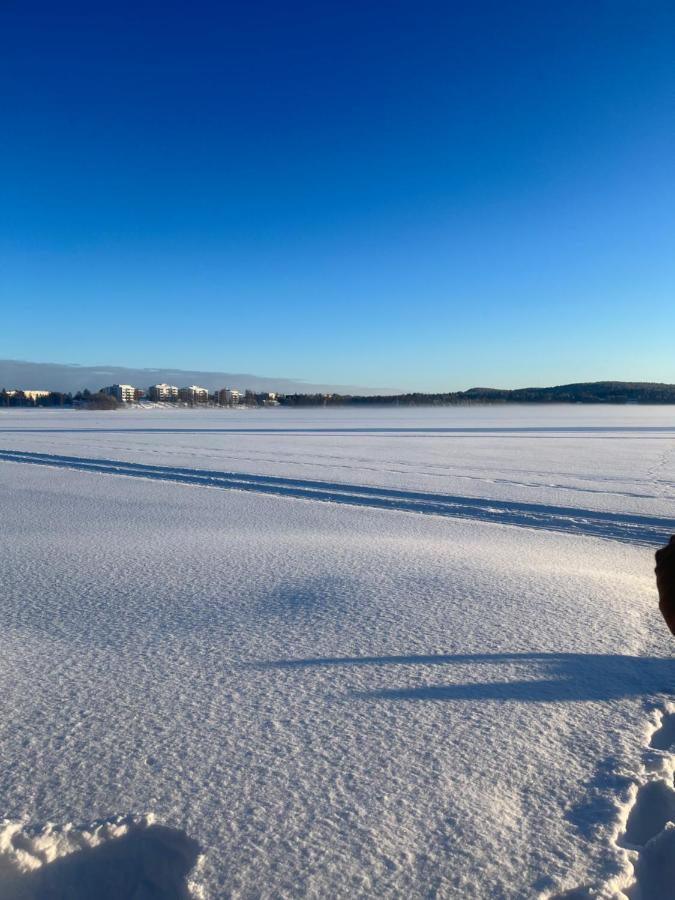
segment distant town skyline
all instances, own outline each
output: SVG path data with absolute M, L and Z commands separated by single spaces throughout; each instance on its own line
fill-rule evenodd
M 660 0 L 583 3 L 418 2 L 199 4 L 194 8 L 152 2 L 105 5 L 39 0 L 28 5 L 10 2 L 0 9 L 0 61 L 3 101 L 0 202 L 0 357 L 48 363 L 256 373 L 315 384 L 434 391 L 610 380 L 675 382 L 672 334 L 675 323 L 675 142 L 673 127 L 675 5 Z

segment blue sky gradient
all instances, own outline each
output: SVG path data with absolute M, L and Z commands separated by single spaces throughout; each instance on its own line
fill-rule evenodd
M 37 2 L 6 0 L 0 10 L 0 172 L 0 356 L 44 361 L 249 371 L 318 381 L 441 391 L 483 385 L 506 387 L 601 379 L 675 381 L 675 252 L 675 6 L 671 2 L 461 3 L 448 2 L 322 3 Z

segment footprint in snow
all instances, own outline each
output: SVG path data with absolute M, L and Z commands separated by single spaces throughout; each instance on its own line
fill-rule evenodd
M 152 815 L 144 816 L 119 816 L 82 826 L 67 824 L 62 826 L 48 825 L 31 827 L 19 822 L 0 822 L 0 896 L 5 900 L 91 900 L 95 897 L 99 900 L 190 900 L 199 895 L 196 886 L 190 884 L 189 878 L 200 857 L 200 845 L 181 830 L 157 824 Z
M 675 712 L 663 713 L 663 715 L 660 726 L 652 735 L 650 743 L 650 748 L 663 751 L 666 751 L 675 745 Z
M 629 854 L 629 868 L 622 882 L 626 885 L 617 891 L 608 884 L 600 888 L 590 886 L 579 887 L 553 895 L 545 894 L 552 900 L 579 900 L 598 897 L 622 897 L 628 900 L 675 900 L 675 783 L 673 774 L 675 770 L 675 707 L 669 705 L 667 709 L 659 714 L 658 723 L 646 745 L 640 782 L 630 806 L 623 830 L 614 843 Z
M 622 840 L 622 844 L 630 848 L 641 848 L 665 829 L 666 825 L 675 821 L 675 788 L 665 780 L 659 779 L 647 782 L 638 789 L 636 798 L 629 814 Z

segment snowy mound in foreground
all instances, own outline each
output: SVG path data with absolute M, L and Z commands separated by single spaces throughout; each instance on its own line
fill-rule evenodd
M 187 878 L 199 859 L 199 845 L 182 831 L 156 824 L 154 815 L 144 816 L 119 816 L 82 826 L 71 824 L 33 827 L 17 822 L 5 821 L 0 826 L 0 895 L 7 900 L 36 900 L 47 897 L 57 900 L 84 900 L 95 896 L 100 900 L 112 900 L 123 897 L 187 900 L 200 895 L 198 890 Z

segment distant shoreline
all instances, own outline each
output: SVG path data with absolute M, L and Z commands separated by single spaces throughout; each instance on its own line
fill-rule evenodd
M 466 391 L 429 393 L 413 392 L 390 395 L 357 395 L 333 393 L 274 393 L 228 390 L 228 401 L 225 405 L 222 399 L 223 391 L 212 394 L 203 389 L 201 402 L 186 403 L 182 400 L 164 400 L 158 403 L 138 398 L 130 402 L 116 402 L 102 391 L 94 394 L 88 391 L 72 394 L 46 390 L 40 391 L 17 390 L 0 392 L 0 409 L 15 408 L 68 408 L 113 409 L 128 406 L 137 406 L 139 401 L 145 408 L 259 408 L 271 405 L 277 408 L 338 407 L 452 407 L 525 405 L 675 405 L 675 384 L 615 381 L 571 384 L 551 387 L 514 389 L 474 388 Z
M 525 407 L 542 407 L 546 408 L 561 407 L 595 406 L 608 407 L 642 407 L 657 406 L 662 407 L 675 406 L 675 400 L 667 401 L 591 401 L 515 401 L 486 401 L 435 403 L 406 403 L 350 402 L 286 404 L 279 404 L 276 411 L 306 409 L 345 409 L 349 408 L 364 409 L 372 408 L 381 409 L 454 409 Z M 235 411 L 244 412 L 258 409 L 270 412 L 262 406 L 240 406 L 228 407 L 211 404 L 154 403 L 142 402 L 122 403 L 114 407 L 90 407 L 75 404 L 31 404 L 7 406 L 0 406 L 0 415 L 14 411 L 28 411 L 111 412 L 158 411 L 171 412 L 222 412 L 226 414 Z

